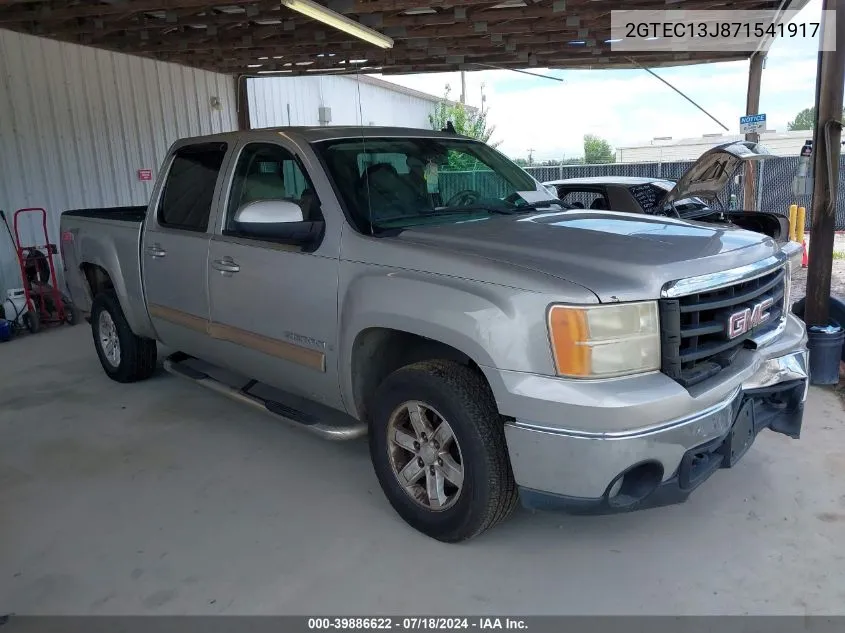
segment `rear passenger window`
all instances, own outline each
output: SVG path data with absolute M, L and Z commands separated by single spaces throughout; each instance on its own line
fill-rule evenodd
M 158 220 L 160 225 L 179 229 L 202 232 L 207 230 L 215 186 L 227 148 L 226 143 L 204 143 L 181 148 L 176 152 L 168 174 L 158 211 Z

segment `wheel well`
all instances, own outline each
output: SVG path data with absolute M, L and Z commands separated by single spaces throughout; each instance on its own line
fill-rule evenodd
M 115 289 L 113 283 L 107 271 L 100 266 L 90 263 L 82 263 L 80 268 L 87 282 L 90 294 L 92 300 L 101 292 Z
M 360 420 L 367 420 L 370 400 L 376 389 L 389 374 L 402 367 L 425 360 L 443 359 L 453 361 L 471 367 L 484 377 L 478 366 L 469 356 L 453 347 L 435 340 L 406 332 L 384 328 L 370 328 L 360 333 L 353 344 L 352 355 L 352 368 L 353 395 L 356 409 Z

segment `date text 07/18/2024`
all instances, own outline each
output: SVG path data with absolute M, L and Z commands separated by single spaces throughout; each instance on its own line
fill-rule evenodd
M 382 617 L 316 617 L 308 619 L 307 625 L 309 630 L 422 630 L 435 631 L 458 630 L 527 630 L 527 624 L 523 619 L 504 617 L 479 617 L 475 618 L 461 617 L 404 617 L 400 618 Z

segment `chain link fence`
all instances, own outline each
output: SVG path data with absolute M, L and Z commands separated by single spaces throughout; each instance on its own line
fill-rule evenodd
M 757 209 L 788 215 L 789 204 L 795 204 L 807 207 L 806 228 L 811 226 L 809 195 L 797 198 L 791 194 L 792 181 L 798 165 L 798 156 L 771 157 L 756 163 L 757 171 Z M 695 161 L 677 161 L 673 162 L 635 163 L 617 163 L 589 165 L 538 166 L 525 168 L 533 177 L 542 182 L 561 179 L 603 176 L 624 176 L 678 179 Z M 840 160 L 838 195 L 836 210 L 836 230 L 845 230 L 845 155 Z M 726 205 L 732 194 L 736 195 L 736 208 L 745 208 L 742 175 L 738 182 L 731 180 L 727 189 L 721 196 Z

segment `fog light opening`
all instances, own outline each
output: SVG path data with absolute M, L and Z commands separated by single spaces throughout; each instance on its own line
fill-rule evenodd
M 610 485 L 606 494 L 608 504 L 613 507 L 626 507 L 640 502 L 658 487 L 663 477 L 663 466 L 656 462 L 648 462 L 637 465 L 618 475 Z

